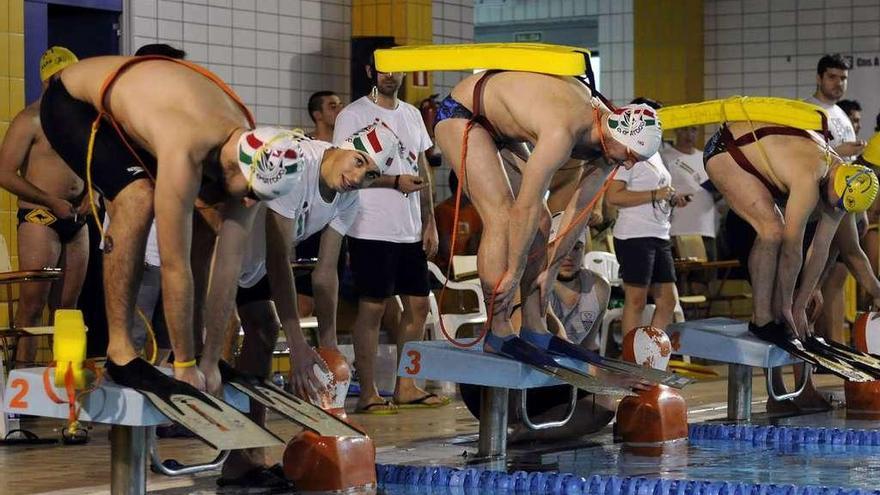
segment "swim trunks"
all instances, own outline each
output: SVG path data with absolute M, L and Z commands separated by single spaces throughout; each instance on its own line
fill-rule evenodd
M 42 128 L 52 147 L 80 178 L 87 180 L 86 157 L 92 122 L 96 119 L 98 112 L 91 104 L 76 99 L 68 92 L 60 78 L 55 78 L 50 83 L 43 96 L 40 109 Z M 95 139 L 92 166 L 92 184 L 108 199 L 112 201 L 121 190 L 136 180 L 148 178 L 156 172 L 156 161 L 154 157 L 141 148 L 133 147 L 143 163 L 153 170 L 145 170 L 133 155 L 112 126 L 104 125 L 98 131 Z
M 49 210 L 42 208 L 19 208 L 17 213 L 18 223 L 19 227 L 22 223 L 28 223 L 40 225 L 50 228 L 56 232 L 61 243 L 65 244 L 71 241 L 85 224 L 85 217 L 79 217 L 75 220 L 71 219 L 61 219 L 57 217 Z

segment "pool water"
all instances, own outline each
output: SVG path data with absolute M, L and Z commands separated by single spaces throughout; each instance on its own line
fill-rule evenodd
M 658 457 L 646 456 L 617 444 L 599 446 L 573 451 L 543 454 L 540 458 L 541 468 L 524 470 L 551 470 L 587 477 L 591 475 L 640 476 L 658 478 L 730 481 L 759 483 L 788 484 L 799 486 L 826 486 L 846 488 L 880 489 L 880 447 L 816 445 L 753 445 L 748 442 L 735 442 L 702 440 L 671 448 Z

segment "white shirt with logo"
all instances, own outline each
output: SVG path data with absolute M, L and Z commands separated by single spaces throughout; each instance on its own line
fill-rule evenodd
M 333 200 L 328 202 L 323 199 L 319 190 L 321 161 L 325 151 L 333 146 L 329 143 L 313 140 L 304 140 L 301 144 L 304 157 L 303 170 L 303 178 L 284 196 L 265 202 L 255 218 L 249 245 L 246 251 L 238 286 L 248 288 L 256 284 L 266 273 L 265 261 L 266 253 L 265 221 L 267 208 L 286 218 L 294 219 L 294 245 L 323 229 L 328 225 L 344 236 L 354 220 L 358 210 L 358 196 L 356 191 L 344 193 L 336 193 Z
M 674 236 L 695 234 L 715 238 L 718 215 L 712 194 L 700 185 L 709 180 L 703 161 L 702 150 L 696 150 L 689 154 L 683 153 L 672 147 L 660 151 L 664 163 L 670 172 L 671 182 L 677 194 L 692 194 L 692 201 L 685 206 L 676 208 L 672 211 L 670 235 Z
M 354 238 L 404 243 L 420 242 L 422 226 L 420 208 L 420 192 L 412 193 L 407 196 L 392 188 L 372 188 L 358 191 L 360 206 L 360 212 L 347 234 Z M 339 144 L 352 134 L 372 123 L 379 118 L 395 132 L 407 150 L 417 155 L 431 147 L 432 143 L 418 109 L 402 100 L 394 110 L 382 108 L 365 96 L 353 102 L 342 110 L 336 119 L 334 133 L 334 143 Z M 399 157 L 395 157 L 387 174 L 392 175 L 410 174 L 418 176 L 418 160 L 411 165 L 407 163 Z
M 669 219 L 671 206 L 666 199 L 657 198 L 653 205 L 651 202 L 629 207 L 622 207 L 618 209 L 618 217 L 613 228 L 613 237 L 620 239 L 651 237 L 669 240 L 670 223 Z M 670 173 L 664 165 L 659 153 L 655 153 L 646 161 L 636 163 L 631 169 L 627 170 L 622 166 L 618 168 L 614 180 L 625 182 L 627 191 L 649 191 L 669 186 L 671 182 Z

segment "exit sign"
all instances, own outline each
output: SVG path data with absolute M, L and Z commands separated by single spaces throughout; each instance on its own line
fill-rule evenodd
M 514 33 L 514 41 L 519 42 L 537 42 L 542 40 L 542 32 L 524 32 L 522 33 Z

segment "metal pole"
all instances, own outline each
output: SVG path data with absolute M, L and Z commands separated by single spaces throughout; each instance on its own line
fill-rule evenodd
M 482 457 L 505 456 L 506 452 L 508 413 L 508 388 L 483 387 L 481 394 L 480 423 L 478 447 L 478 455 Z
M 751 414 L 752 384 L 752 368 L 749 366 L 731 363 L 729 364 L 728 387 L 728 401 L 727 418 L 731 420 L 750 420 Z
M 146 493 L 146 427 L 141 427 L 121 425 L 112 425 L 110 434 L 111 444 L 111 495 L 141 495 Z

